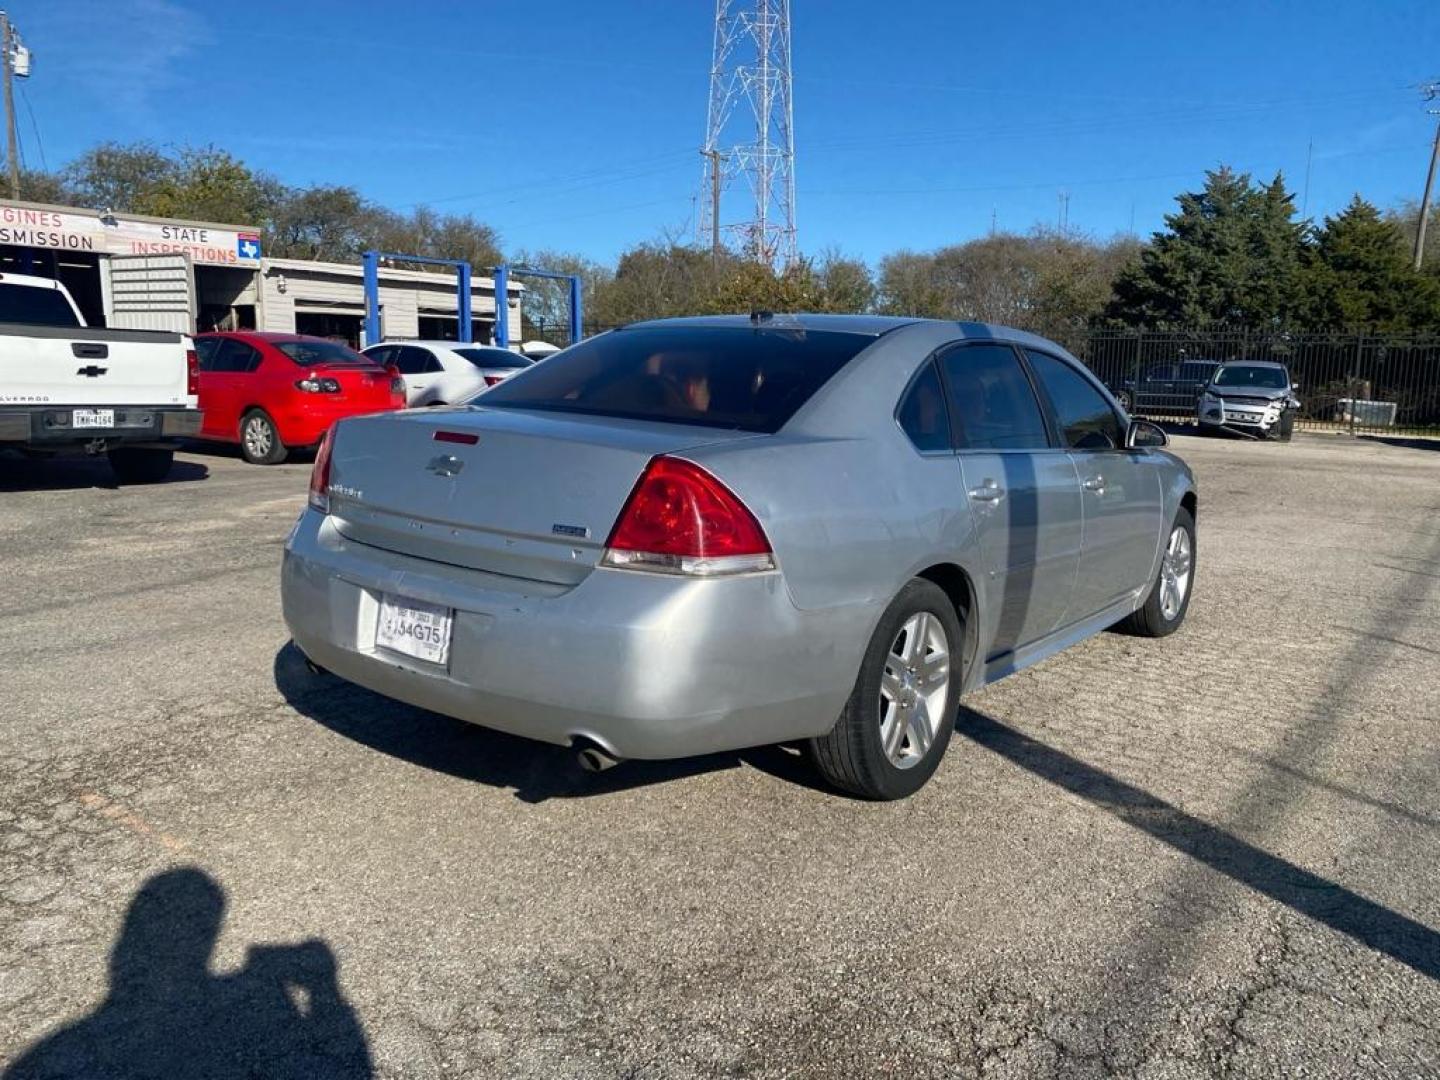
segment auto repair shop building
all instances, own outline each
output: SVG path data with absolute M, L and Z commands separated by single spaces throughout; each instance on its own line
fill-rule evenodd
M 58 279 L 68 288 L 89 325 L 194 332 L 218 329 L 255 329 L 339 338 L 361 347 L 365 312 L 362 268 L 357 265 L 264 257 L 258 229 L 0 200 L 0 272 L 31 273 Z M 378 277 L 383 332 L 387 338 L 458 339 L 458 307 L 456 281 L 451 275 L 382 266 Z M 495 320 L 494 280 L 477 276 L 472 279 L 472 339 L 490 342 Z M 506 307 L 511 341 L 520 337 L 520 284 L 510 283 Z

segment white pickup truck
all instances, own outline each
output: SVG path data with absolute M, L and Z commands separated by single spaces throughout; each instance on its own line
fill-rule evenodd
M 174 332 L 88 328 L 64 285 L 45 277 L 0 273 L 0 449 L 36 454 L 78 451 L 93 454 L 105 452 L 118 479 L 124 483 L 157 482 L 169 474 L 178 437 L 198 434 L 201 415 L 197 407 L 198 363 L 191 338 Z

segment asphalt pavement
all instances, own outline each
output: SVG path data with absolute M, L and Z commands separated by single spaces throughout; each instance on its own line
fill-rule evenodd
M 792 750 L 774 748 L 584 774 L 567 753 L 423 712 L 306 671 L 280 620 L 277 571 L 284 538 L 304 500 L 308 464 L 252 468 L 228 453 L 186 452 L 163 486 L 113 488 L 104 462 L 0 463 L 0 1063 L 6 1075 L 218 1075 L 583 1078 L 816 1077 L 1440 1077 L 1440 452 L 1319 435 L 1283 445 L 1177 438 L 1200 483 L 1198 574 L 1187 626 L 1162 642 L 1106 633 L 967 699 L 946 762 L 923 792 L 903 803 L 874 806 L 823 790 Z

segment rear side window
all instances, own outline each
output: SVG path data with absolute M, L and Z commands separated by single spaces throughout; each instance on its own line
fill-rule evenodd
M 0 283 L 0 322 L 75 328 L 81 326 L 75 314 L 63 295 L 55 288 Z
M 1000 450 L 1049 448 L 1049 437 L 1038 401 L 1016 354 L 1008 345 L 964 345 L 941 356 L 956 427 L 956 443 L 963 448 Z
M 525 370 L 487 392 L 476 406 L 543 410 L 710 426 L 770 433 L 777 432 L 812 395 L 847 362 L 875 339 L 846 332 L 736 327 L 655 326 L 620 330 L 592 338 Z
M 1041 384 L 1052 401 L 1065 445 L 1075 449 L 1107 449 L 1123 446 L 1123 435 L 1118 418 L 1106 399 L 1093 384 L 1068 364 L 1048 354 L 1027 350 L 1026 354 Z
M 952 448 L 951 435 L 943 388 L 935 365 L 933 361 L 927 363 L 906 392 L 897 411 L 897 419 L 902 429 L 920 452 L 948 451 Z

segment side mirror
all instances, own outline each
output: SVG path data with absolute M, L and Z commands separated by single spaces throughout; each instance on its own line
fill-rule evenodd
M 1131 420 L 1126 435 L 1126 448 L 1162 448 L 1168 446 L 1169 441 L 1167 433 L 1158 425 L 1148 420 Z

